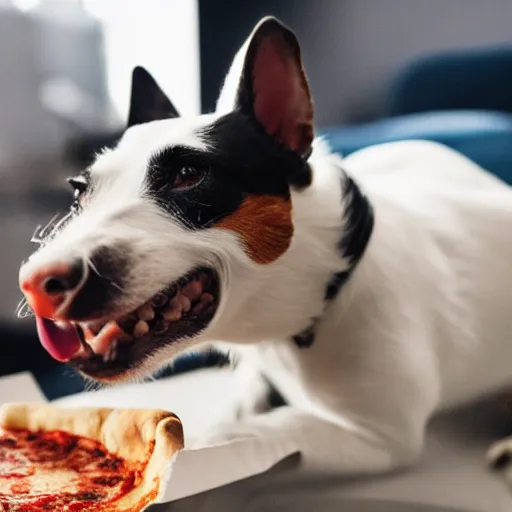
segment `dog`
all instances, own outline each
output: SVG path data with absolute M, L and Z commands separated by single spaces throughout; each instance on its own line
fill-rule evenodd
M 67 362 L 89 378 L 107 383 L 144 378 L 185 352 L 212 345 L 235 354 L 237 398 L 228 418 L 199 442 L 208 443 L 253 435 L 292 439 L 302 451 L 301 468 L 344 475 L 375 474 L 414 464 L 422 453 L 427 423 L 436 412 L 503 390 L 512 384 L 512 317 L 509 298 L 512 285 L 512 189 L 457 152 L 430 141 L 405 141 L 370 147 L 342 159 L 314 134 L 313 104 L 296 35 L 272 16 L 260 21 L 233 60 L 214 113 L 183 119 L 146 70 L 134 69 L 128 127 L 117 146 L 101 153 L 88 169 L 69 181 L 75 194 L 70 213 L 36 235 L 40 246 L 20 268 L 19 282 L 29 308 L 34 313 L 41 343 L 55 359 Z M 512 443 L 505 441 L 491 451 L 492 460 L 505 460 Z M 269 390 L 276 389 L 287 405 L 270 409 Z

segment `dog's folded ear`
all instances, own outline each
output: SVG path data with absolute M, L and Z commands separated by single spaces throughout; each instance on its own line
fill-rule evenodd
M 179 117 L 179 113 L 151 75 L 145 68 L 138 66 L 133 70 L 130 106 L 127 127 L 128 127 L 153 121 Z
M 294 33 L 275 18 L 267 17 L 258 24 L 235 60 L 239 65 L 244 58 L 234 101 L 234 108 L 251 116 L 263 129 L 268 135 L 274 138 L 281 144 L 305 157 L 309 156 L 314 135 L 313 116 L 313 106 L 309 88 L 303 67 L 299 43 Z

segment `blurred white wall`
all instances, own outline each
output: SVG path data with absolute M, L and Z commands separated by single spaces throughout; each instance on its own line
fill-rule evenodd
M 197 0 L 0 0 L 0 172 L 40 162 L 61 159 L 67 138 L 86 132 L 102 132 L 123 127 L 127 116 L 132 68 L 138 65 L 146 66 L 184 115 L 200 113 L 200 72 Z M 38 183 L 37 169 L 32 169 L 28 178 Z
M 126 119 L 129 100 L 129 82 L 132 69 L 137 65 L 144 65 L 154 76 L 182 114 L 193 115 L 200 113 L 200 79 L 198 12 L 197 0 L 83 0 L 83 4 L 87 11 L 94 15 L 100 20 L 104 31 L 108 84 L 110 96 L 119 115 Z

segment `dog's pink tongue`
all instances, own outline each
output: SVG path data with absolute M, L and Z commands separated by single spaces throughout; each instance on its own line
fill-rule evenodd
M 44 317 L 36 316 L 36 322 L 39 338 L 42 345 L 55 360 L 62 362 L 66 362 L 75 354 L 81 349 L 81 342 L 76 327 L 72 324 L 68 324 L 64 327 L 59 326 L 53 321 Z

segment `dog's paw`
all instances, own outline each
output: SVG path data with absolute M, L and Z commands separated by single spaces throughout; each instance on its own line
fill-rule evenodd
M 512 437 L 510 437 L 493 444 L 487 453 L 487 461 L 492 469 L 503 474 L 510 485 L 512 485 Z

